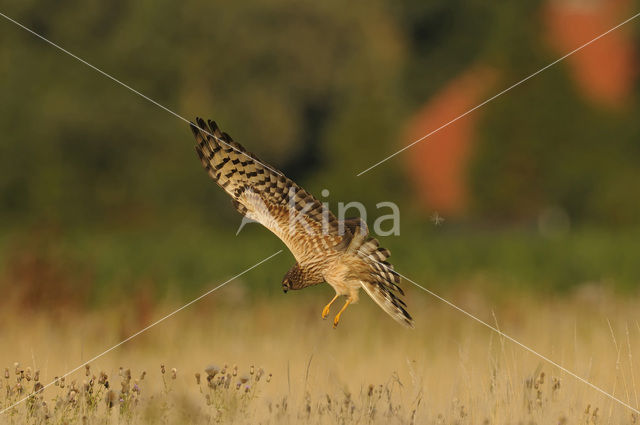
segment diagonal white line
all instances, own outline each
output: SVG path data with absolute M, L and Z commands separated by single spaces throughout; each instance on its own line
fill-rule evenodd
M 223 140 L 210 133 L 205 129 L 199 127 L 199 125 L 190 121 L 172 110 L 140 92 L 109 74 L 60 46 L 1 12 L 0 15 L 4 18 L 37 37 L 64 53 L 80 62 L 132 92 L 188 124 L 193 125 L 200 130 L 228 147 L 256 162 L 278 175 L 283 174 L 264 163 L 232 146 Z
M 19 400 L 11 405 L 0 411 L 0 414 L 3 414 L 31 397 L 35 394 L 43 391 L 63 378 L 74 373 L 88 364 L 94 361 L 119 347 L 160 323 L 181 311 L 234 280 L 269 260 L 282 252 L 282 250 L 280 250 L 265 258 L 248 268 L 189 302 L 181 307 L 142 329 L 113 346 L 109 348 L 61 376 L 42 387 L 41 389 Z
M 554 61 L 530 75 L 510 86 L 476 106 L 468 110 L 462 114 L 432 131 L 371 166 L 357 174 L 358 177 L 387 161 L 441 130 L 499 97 L 509 91 L 553 66 L 612 32 L 624 25 L 640 16 L 639 12 L 619 24 L 596 37 Z
M 512 342 L 522 348 L 554 366 L 581 382 L 634 412 L 640 414 L 640 410 L 635 408 L 611 394 L 568 369 L 550 359 L 512 337 L 508 335 L 486 322 L 444 298 L 432 291 L 417 283 L 411 279 L 397 272 L 396 273 L 400 276 L 414 285 L 453 308 Z

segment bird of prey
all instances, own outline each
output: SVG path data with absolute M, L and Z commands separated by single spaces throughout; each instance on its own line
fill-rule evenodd
M 326 282 L 335 289 L 336 295 L 322 310 L 323 320 L 329 314 L 331 305 L 341 296 L 346 296 L 346 301 L 335 317 L 333 323 L 334 328 L 338 325 L 341 315 L 349 305 L 357 302 L 360 287 L 387 313 L 398 322 L 408 327 L 413 327 L 413 320 L 406 309 L 406 305 L 399 295 L 405 295 L 399 286 L 400 277 L 391 264 L 386 261 L 390 254 L 389 250 L 380 247 L 377 240 L 369 236 L 366 223 L 359 218 L 339 220 L 314 197 L 273 167 L 259 159 L 220 130 L 214 121 L 196 118 L 196 123 L 189 123 L 196 140 L 196 151 L 205 169 L 213 180 L 231 196 L 233 204 L 239 213 L 265 226 L 284 242 L 297 261 L 285 275 L 282 281 L 283 291 L 296 290 Z

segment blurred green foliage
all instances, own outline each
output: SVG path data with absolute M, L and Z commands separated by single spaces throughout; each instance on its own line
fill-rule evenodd
M 381 3 L 372 2 L 344 9 L 339 2 L 301 3 L 289 1 L 207 2 L 189 1 L 178 3 L 134 2 L 52 2 L 46 6 L 16 2 L 6 13 L 188 119 L 201 115 L 216 119 L 221 126 L 250 149 L 303 182 L 313 180 L 314 174 L 326 168 L 329 187 L 354 173 L 354 165 L 374 160 L 380 154 L 367 146 L 390 144 L 398 115 L 395 88 L 404 58 L 400 32 Z M 71 223 L 100 221 L 116 214 L 164 215 L 192 211 L 203 217 L 225 196 L 204 179 L 194 155 L 188 125 L 6 21 L 0 27 L 2 40 L 1 125 L 3 133 L 1 163 L 3 177 L 0 188 L 3 216 L 51 219 Z M 360 181 L 361 189 L 372 183 Z
M 640 178 L 640 124 L 640 105 L 636 105 L 629 111 L 610 111 L 585 104 L 576 92 L 573 84 L 559 67 L 546 70 L 543 80 L 522 86 L 514 96 L 506 96 L 487 106 L 486 117 L 483 121 L 478 151 L 468 174 L 474 196 L 474 209 L 481 218 L 494 221 L 532 219 L 548 206 L 560 206 L 574 222 L 605 227 L 638 225 L 640 215 L 640 198 L 635 187 Z M 545 64 L 541 59 L 531 68 L 541 68 Z
M 214 118 L 239 141 L 314 191 L 329 187 L 335 200 L 361 200 L 369 205 L 392 196 L 410 203 L 413 194 L 402 173 L 402 158 L 398 158 L 358 179 L 353 175 L 397 149 L 407 117 L 444 84 L 471 65 L 482 62 L 498 69 L 504 82 L 516 81 L 555 58 L 544 43 L 539 16 L 540 2 L 380 1 L 350 4 L 334 1 L 317 3 L 286 0 L 234 2 L 110 2 L 69 0 L 58 2 L 9 2 L 4 12 L 186 118 L 201 115 Z M 225 196 L 205 180 L 194 159 L 186 124 L 5 20 L 0 24 L 1 115 L 0 168 L 0 216 L 6 220 L 48 220 L 73 225 L 144 217 L 148 219 L 188 215 L 204 220 Z M 640 178 L 639 105 L 622 114 L 588 106 L 576 92 L 562 63 L 485 107 L 469 176 L 474 201 L 469 216 L 476 220 L 532 220 L 549 204 L 564 208 L 574 220 L 592 219 L 600 224 L 637 224 L 640 202 L 630 186 Z
M 281 279 L 295 260 L 282 243 L 267 230 L 256 224 L 249 225 L 237 236 L 223 229 L 181 223 L 168 228 L 148 227 L 115 232 L 108 229 L 77 230 L 72 232 L 49 228 L 14 235 L 0 240 L 0 288 L 3 298 L 0 302 L 16 300 L 27 305 L 90 305 L 119 303 L 147 296 L 157 299 L 178 297 L 191 299 L 219 285 L 278 251 L 283 251 L 255 269 L 231 281 L 225 297 L 239 294 L 246 300 L 267 295 L 282 296 Z M 399 272 L 421 285 L 443 295 L 473 287 L 492 299 L 515 293 L 531 292 L 537 296 L 574 293 L 583 289 L 604 286 L 624 294 L 633 294 L 637 289 L 640 270 L 637 254 L 640 250 L 640 231 L 615 232 L 592 229 L 547 238 L 526 229 L 452 229 L 417 227 L 410 232 L 382 241 L 392 252 L 391 260 Z M 402 285 L 412 305 L 435 301 L 406 281 Z M 327 285 L 320 285 L 307 290 L 329 300 L 334 291 Z M 303 295 L 291 291 L 285 296 L 293 298 Z
M 3 12 L 189 120 L 197 115 L 214 119 L 237 140 L 316 194 L 328 187 L 333 207 L 338 200 L 358 200 L 370 206 L 387 199 L 396 202 L 403 210 L 402 237 L 384 240 L 394 251 L 394 259 L 405 271 L 422 265 L 416 279 L 451 281 L 485 269 L 528 282 L 543 281 L 555 288 L 609 277 L 630 286 L 640 274 L 627 249 L 636 249 L 633 238 L 618 229 L 622 239 L 599 237 L 600 228 L 637 227 L 640 205 L 635 186 L 640 179 L 640 106 L 637 102 L 624 112 L 605 111 L 584 103 L 561 63 L 485 107 L 468 176 L 473 200 L 466 222 L 447 221 L 447 230 L 434 231 L 426 212 L 417 209 L 401 155 L 359 178 L 355 174 L 400 148 L 406 119 L 448 81 L 473 64 L 484 62 L 500 71 L 501 83 L 489 96 L 557 58 L 544 42 L 538 17 L 540 1 L 500 2 L 435 0 L 431 1 L 307 2 L 284 0 L 229 2 L 182 1 L 5 1 Z M 205 282 L 207 276 L 234 273 L 281 246 L 274 237 L 255 229 L 242 237 L 246 255 L 239 258 L 224 246 L 237 244 L 231 228 L 240 221 L 223 192 L 207 179 L 196 158 L 188 125 L 2 18 L 0 22 L 0 189 L 1 249 L 8 269 L 17 245 L 58 258 L 28 236 L 52 229 L 58 255 L 88 267 L 87 280 L 101 282 L 100 291 L 145 275 L 161 286 L 179 282 Z M 515 222 L 529 230 L 542 210 L 551 206 L 564 210 L 574 224 L 592 229 L 564 236 L 556 245 L 533 230 L 508 231 Z M 272 270 L 284 271 L 291 260 L 276 259 Z M 640 39 L 637 22 L 627 27 Z

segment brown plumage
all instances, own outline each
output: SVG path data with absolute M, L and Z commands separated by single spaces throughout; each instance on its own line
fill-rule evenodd
M 404 294 L 399 286 L 400 278 L 387 261 L 390 253 L 387 249 L 379 247 L 378 241 L 368 235 L 366 223 L 358 218 L 340 221 L 315 198 L 275 168 L 267 164 L 232 140 L 228 134 L 221 132 L 215 122 L 196 118 L 197 125 L 192 123 L 191 128 L 196 140 L 196 150 L 204 167 L 215 182 L 231 196 L 233 205 L 243 215 L 264 225 L 281 239 L 298 261 L 285 275 L 282 282 L 283 290 L 298 289 L 325 282 L 329 283 L 336 291 L 336 297 L 323 309 L 322 318 L 326 317 L 333 302 L 341 295 L 347 296 L 347 301 L 334 320 L 334 328 L 338 323 L 340 316 L 349 304 L 357 302 L 359 289 L 363 288 L 381 308 L 397 321 L 406 326 L 413 327 L 413 321 L 406 309 L 406 305 L 398 296 Z

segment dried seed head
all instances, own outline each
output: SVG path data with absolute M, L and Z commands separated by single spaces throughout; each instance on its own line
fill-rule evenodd
M 219 369 L 218 367 L 214 365 L 210 365 L 205 369 L 205 373 L 209 376 L 207 377 L 214 377 L 218 372 L 219 374 Z
M 201 374 L 198 372 L 196 372 L 195 375 L 197 385 L 200 385 L 201 381 Z
M 232 374 L 234 377 L 237 376 L 238 371 L 238 367 L 239 366 L 235 365 L 234 364 Z
M 160 369 L 161 369 L 161 373 L 164 375 L 166 371 L 165 369 L 165 365 L 163 364 L 161 364 Z
M 85 376 L 90 376 L 90 366 L 91 365 L 87 364 L 85 366 Z
M 254 373 L 254 367 L 252 364 L 250 367 L 250 375 L 253 375 Z
M 248 377 L 245 375 L 244 375 L 240 377 L 239 380 L 242 384 L 247 383 L 249 381 L 249 377 Z
M 36 370 L 34 374 L 34 381 L 38 382 L 40 379 L 40 371 L 38 370 Z
M 176 368 L 172 368 L 171 371 L 171 377 L 174 381 L 177 377 L 177 370 Z
M 266 382 L 269 383 L 271 381 L 272 375 L 270 372 L 266 379 Z
M 116 401 L 117 400 L 115 392 L 113 390 L 109 390 L 106 395 L 105 397 L 105 401 L 108 408 L 112 408 Z
M 19 375 L 20 374 L 20 370 L 19 366 L 20 366 L 18 362 L 14 362 L 14 365 L 15 375 Z
M 9 379 L 10 375 L 9 370 L 8 368 L 5 368 L 5 372 L 4 375 L 5 379 Z
M 143 370 L 141 373 L 139 380 L 141 380 L 141 381 L 145 379 L 146 373 L 147 372 Z
M 25 378 L 28 380 L 26 381 L 31 381 L 32 377 L 32 371 L 31 367 L 27 367 L 25 373 Z

